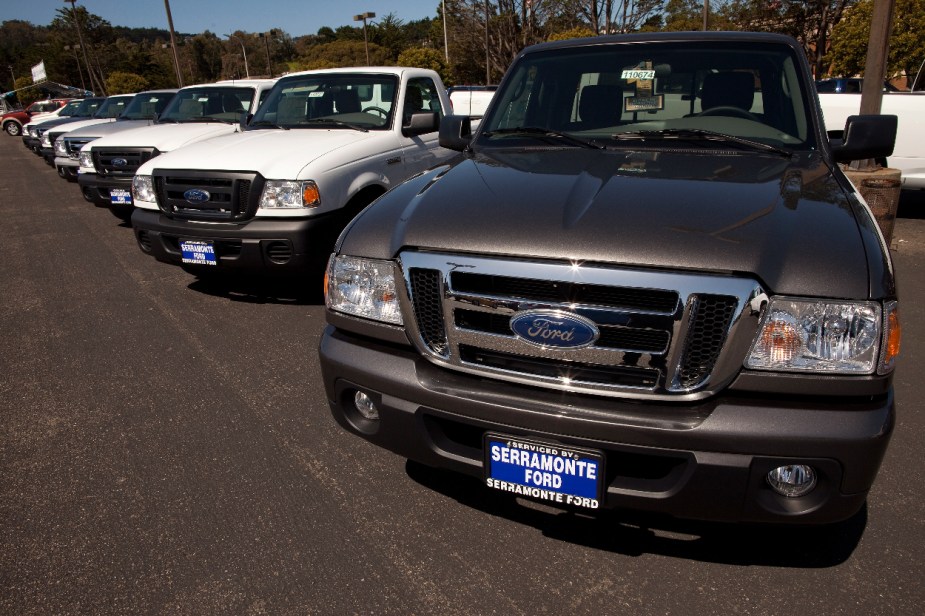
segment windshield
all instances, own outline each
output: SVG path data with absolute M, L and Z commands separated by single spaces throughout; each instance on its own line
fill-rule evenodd
M 127 96 L 113 96 L 105 99 L 93 115 L 94 118 L 103 119 L 117 118 L 125 109 L 128 103 L 132 100 L 133 96 L 125 95 Z
M 562 145 L 593 144 L 599 147 L 690 148 L 692 143 L 715 149 L 724 136 L 738 138 L 727 140 L 733 148 L 759 144 L 789 150 L 814 147 L 814 138 L 808 118 L 808 98 L 801 80 L 798 61 L 789 47 L 776 44 L 750 44 L 747 49 L 733 42 L 689 41 L 682 43 L 613 44 L 564 49 L 543 50 L 523 57 L 496 96 L 496 103 L 480 127 L 480 145 L 503 145 L 524 140 L 557 137 Z
M 77 108 L 72 115 L 72 117 L 91 117 L 105 100 L 104 98 L 89 98 L 82 100 Z
M 170 102 L 159 119 L 160 122 L 216 122 L 235 123 L 240 121 L 242 114 L 246 114 L 249 110 L 256 90 L 252 87 L 228 86 L 224 87 L 192 88 L 179 91 Z
M 76 101 L 72 101 L 68 103 L 63 107 L 59 113 L 59 117 L 70 117 L 74 115 L 80 107 L 82 100 L 78 100 Z
M 133 98 L 119 118 L 123 120 L 145 120 L 154 118 L 155 115 L 162 113 L 176 93 L 174 92 L 145 92 L 139 94 Z
M 280 80 L 275 86 L 250 123 L 248 128 L 315 128 L 352 127 L 367 130 L 384 130 L 388 128 L 392 120 L 397 81 L 394 76 L 353 73 L 335 74 L 327 73 L 295 76 Z

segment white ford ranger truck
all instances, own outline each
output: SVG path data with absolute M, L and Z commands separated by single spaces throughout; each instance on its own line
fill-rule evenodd
M 259 79 L 190 86 L 180 89 L 154 125 L 132 129 L 92 141 L 82 147 L 79 156 L 78 182 L 85 200 L 108 208 L 118 217 L 128 218 L 132 213 L 131 184 L 133 175 L 144 162 L 165 153 L 189 144 L 237 131 L 244 117 L 253 111 L 276 81 L 268 79 Z
M 455 152 L 438 146 L 439 122 L 451 107 L 438 73 L 430 70 L 400 67 L 363 67 L 300 72 L 281 78 L 243 131 L 189 146 L 147 162 L 137 170 L 133 183 L 134 212 L 131 220 L 140 250 L 163 262 L 177 265 L 198 276 L 243 271 L 287 275 L 313 269 L 329 256 L 336 235 L 352 217 L 390 188 L 431 167 L 447 161 Z

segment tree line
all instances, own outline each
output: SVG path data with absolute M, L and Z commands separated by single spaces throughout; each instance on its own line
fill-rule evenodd
M 32 86 L 30 67 L 44 60 L 49 80 L 106 95 L 234 78 L 275 76 L 299 70 L 361 65 L 412 65 L 437 69 L 447 84 L 497 83 L 514 56 L 526 45 L 570 37 L 639 32 L 703 30 L 747 30 L 790 34 L 802 44 L 817 77 L 855 75 L 864 70 L 873 0 L 714 0 L 708 3 L 692 0 L 435 0 L 435 17 L 405 22 L 392 13 L 367 22 L 365 37 L 363 26 L 322 27 L 314 34 L 293 36 L 280 27 L 265 32 L 177 33 L 175 55 L 168 30 L 160 28 L 130 28 L 115 26 L 81 6 L 58 9 L 52 23 L 43 26 L 13 19 L 0 24 L 0 60 L 11 72 L 0 81 L 5 92 L 20 89 L 18 95 L 23 104 L 47 94 Z M 896 0 L 887 71 L 891 78 L 905 77 L 910 86 L 925 59 L 925 15 L 921 0 Z

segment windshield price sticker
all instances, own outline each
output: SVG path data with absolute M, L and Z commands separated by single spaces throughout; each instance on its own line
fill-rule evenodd
M 110 189 L 110 199 L 112 204 L 117 205 L 131 205 L 132 203 L 131 192 L 126 189 Z
M 628 97 L 624 99 L 625 111 L 629 112 L 642 111 L 655 111 L 664 109 L 664 95 L 656 95 L 654 96 L 642 96 Z
M 625 80 L 654 80 L 656 76 L 656 70 L 632 69 L 622 70 L 621 78 Z
M 182 253 L 182 262 L 185 263 L 199 265 L 218 265 L 213 243 L 205 241 L 181 241 L 180 246 Z
M 603 455 L 599 452 L 575 449 L 492 434 L 485 436 L 485 452 L 486 485 L 491 488 L 533 498 L 592 509 L 599 509 L 603 482 Z

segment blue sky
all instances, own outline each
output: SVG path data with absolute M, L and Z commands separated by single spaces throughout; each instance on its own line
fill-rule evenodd
M 355 25 L 353 15 L 374 11 L 379 18 L 393 12 L 397 18 L 405 22 L 436 16 L 440 0 L 169 0 L 174 27 L 177 32 L 195 34 L 207 30 L 220 35 L 239 30 L 247 32 L 263 32 L 273 28 L 281 29 L 293 37 L 316 33 L 320 27 L 327 26 L 334 28 L 345 25 Z M 117 26 L 168 28 L 164 0 L 77 0 L 77 5 Z M 38 26 L 49 26 L 59 8 L 70 8 L 70 4 L 60 0 L 4 0 L 0 9 L 0 22 L 10 20 L 24 20 Z

